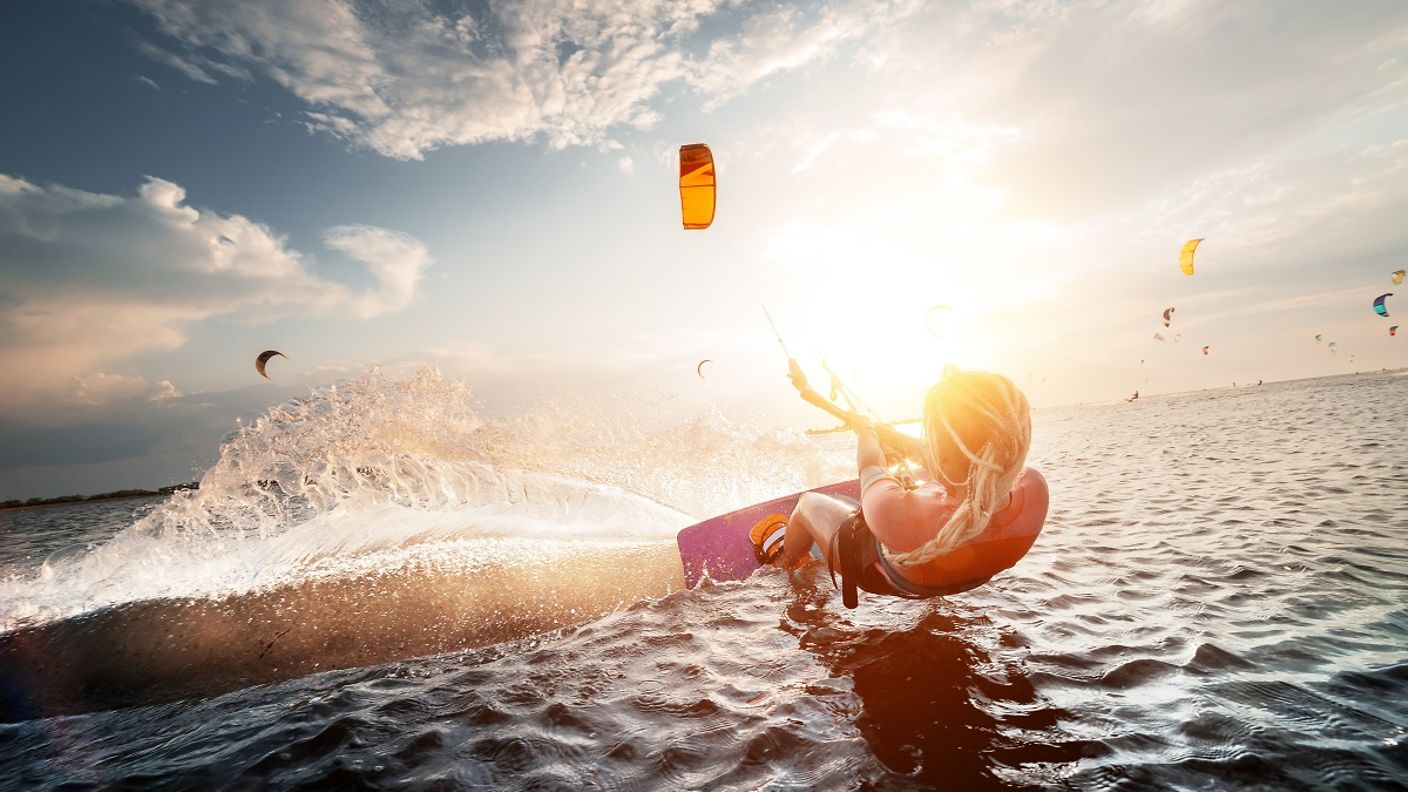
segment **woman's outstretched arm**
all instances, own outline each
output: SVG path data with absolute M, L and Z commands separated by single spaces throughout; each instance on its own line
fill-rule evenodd
M 924 445 L 921 439 L 901 432 L 886 424 L 880 423 L 873 426 L 874 431 L 883 445 L 887 446 L 913 461 L 922 463 L 924 459 Z
M 887 461 L 877 427 L 868 423 L 852 425 L 857 437 L 857 467 L 859 474 L 862 479 L 866 478 L 867 468 L 877 467 L 882 471 L 887 471 Z

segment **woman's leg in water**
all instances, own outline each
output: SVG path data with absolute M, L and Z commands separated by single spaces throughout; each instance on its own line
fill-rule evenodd
M 813 544 L 819 545 L 827 562 L 831 563 L 832 538 L 842 523 L 856 508 L 850 503 L 822 494 L 809 492 L 802 495 L 789 518 L 781 554 L 773 564 L 783 568 L 792 568 L 810 551 Z

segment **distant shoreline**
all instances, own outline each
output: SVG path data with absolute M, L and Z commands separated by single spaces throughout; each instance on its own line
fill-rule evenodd
M 91 495 L 72 495 L 47 498 L 32 498 L 25 500 L 12 499 L 0 502 L 0 511 L 92 503 L 135 498 L 169 495 L 175 492 L 200 488 L 198 482 L 188 482 L 159 488 L 155 490 L 135 489 L 127 489 Z

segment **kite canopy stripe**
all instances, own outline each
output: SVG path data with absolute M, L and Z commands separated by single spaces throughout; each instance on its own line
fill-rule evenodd
M 1194 273 L 1194 252 L 1199 244 L 1203 239 L 1199 238 L 1188 241 L 1183 247 L 1180 253 L 1180 269 L 1186 275 L 1191 277 Z
M 1373 310 L 1379 315 L 1386 318 L 1389 316 L 1385 303 L 1386 298 L 1393 296 L 1393 293 L 1384 293 L 1377 297 L 1373 302 Z
M 691 144 L 680 147 L 679 158 L 680 171 L 679 182 L 683 227 L 690 230 L 708 228 L 713 222 L 716 205 L 716 171 L 711 151 L 706 144 Z

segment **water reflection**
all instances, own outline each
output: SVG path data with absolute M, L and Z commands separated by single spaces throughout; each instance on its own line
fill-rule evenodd
M 782 629 L 796 636 L 801 649 L 816 656 L 836 678 L 849 679 L 861 709 L 854 723 L 876 758 L 893 775 L 874 781 L 874 788 L 946 787 L 961 779 L 964 789 L 1039 787 L 1025 785 L 1044 767 L 1070 763 L 1098 747 L 1088 743 L 1052 741 L 1061 720 L 1069 716 L 1041 697 L 1026 676 L 1017 639 L 984 615 L 943 600 L 922 603 L 886 601 L 873 597 L 855 612 L 845 612 L 826 586 L 800 585 L 788 607 Z M 897 630 L 896 621 L 908 623 Z

